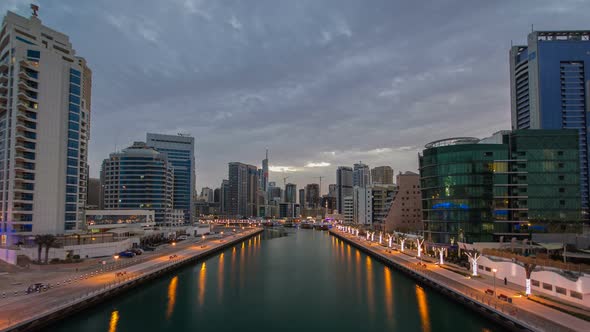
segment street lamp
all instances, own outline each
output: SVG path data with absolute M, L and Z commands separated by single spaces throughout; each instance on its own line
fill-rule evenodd
M 495 297 L 496 294 L 496 275 L 497 269 L 495 268 L 492 269 L 493 275 L 493 288 L 494 286 L 493 293 Z

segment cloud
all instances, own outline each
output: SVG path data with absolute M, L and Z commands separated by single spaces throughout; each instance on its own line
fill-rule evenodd
M 40 14 L 43 23 L 69 36 L 77 55 L 85 57 L 93 71 L 93 102 L 89 159 L 91 176 L 98 176 L 101 161 L 113 150 L 145 138 L 145 131 L 174 134 L 181 132 L 191 133 L 196 138 L 197 187 L 218 187 L 222 179 L 227 178 L 227 162 L 238 161 L 260 166 L 266 148 L 270 149 L 271 177 L 280 184 L 286 172 L 300 188 L 322 176 L 323 186 L 334 182 L 336 167 L 361 161 L 372 166 L 390 165 L 397 171 L 418 170 L 418 154 L 426 143 L 447 137 L 462 136 L 485 137 L 498 130 L 510 128 L 508 57 L 510 42 L 525 43 L 532 22 L 539 29 L 583 29 L 586 25 L 590 2 L 535 1 L 535 9 L 525 2 L 511 1 L 468 2 L 455 0 L 433 0 L 421 3 L 374 0 L 369 7 L 356 0 L 292 1 L 259 0 L 254 2 L 201 0 L 142 0 L 140 6 L 131 1 L 89 1 L 61 0 L 42 2 Z M 14 10 L 29 17 L 28 1 L 0 0 L 0 10 Z M 305 167 L 325 163 L 324 167 Z
M 286 173 L 293 172 L 297 172 L 297 168 L 290 166 L 269 166 L 269 171 L 272 172 Z
M 310 162 L 306 164 L 305 167 L 310 168 L 327 167 L 331 165 L 330 163 L 326 162 Z

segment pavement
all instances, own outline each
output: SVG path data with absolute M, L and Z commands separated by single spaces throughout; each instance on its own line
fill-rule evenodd
M 571 315 L 529 300 L 521 295 L 523 287 L 505 285 L 497 280 L 496 285 L 496 294 L 503 294 L 512 298 L 512 305 L 484 293 L 488 289 L 493 289 L 493 279 L 485 276 L 478 278 L 469 278 L 450 270 L 438 266 L 433 259 L 425 257 L 422 261 L 427 267 L 418 267 L 419 260 L 415 256 L 417 252 L 405 249 L 403 253 L 390 249 L 376 243 L 333 229 L 332 231 L 396 263 L 404 265 L 424 274 L 442 285 L 460 292 L 467 296 L 475 299 L 479 302 L 516 318 L 537 330 L 544 331 L 590 331 L 590 323 Z M 456 267 L 464 273 L 468 271 L 467 270 Z
M 72 305 L 78 301 L 98 294 L 131 279 L 151 273 L 175 263 L 215 249 L 226 244 L 227 242 L 247 237 L 261 228 L 247 228 L 244 230 L 238 229 L 236 234 L 226 234 L 221 238 L 203 240 L 187 240 L 180 242 L 175 245 L 153 252 L 136 260 L 122 261 L 111 269 L 91 275 L 87 273 L 69 277 L 70 282 L 63 283 L 44 292 L 18 296 L 9 296 L 0 299 L 0 331 L 5 331 L 19 323 L 37 317 L 41 317 L 62 307 Z

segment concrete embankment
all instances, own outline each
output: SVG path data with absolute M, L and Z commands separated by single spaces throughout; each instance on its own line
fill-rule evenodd
M 57 296 L 51 294 L 52 290 L 46 293 L 39 294 L 40 298 L 28 298 L 23 300 L 30 303 L 31 307 L 39 306 L 37 313 L 22 319 L 18 317 L 3 317 L 0 332 L 19 332 L 36 331 L 68 316 L 119 295 L 139 285 L 166 274 L 181 267 L 206 258 L 255 236 L 263 232 L 263 229 L 256 229 L 245 233 L 207 243 L 204 249 L 199 242 L 179 249 L 175 258 L 173 252 L 138 265 L 135 271 L 127 273 L 113 281 L 105 282 L 97 278 L 95 286 L 84 289 L 76 289 L 70 294 L 64 295 L 58 306 L 53 305 Z M 52 297 L 54 302 L 48 302 L 48 307 L 41 311 L 43 305 L 41 296 Z M 134 270 L 132 265 L 128 270 Z
M 398 252 L 394 254 L 385 252 L 384 248 L 377 244 L 366 244 L 359 240 L 350 238 L 338 231 L 330 230 L 330 234 L 349 244 L 385 264 L 403 272 L 417 281 L 434 289 L 480 314 L 493 320 L 507 328 L 514 331 L 573 331 L 577 330 L 552 321 L 548 318 L 542 317 L 511 304 L 500 301 L 478 290 L 466 286 L 458 280 L 453 280 L 443 276 L 429 268 L 418 265 L 416 260 Z M 458 273 L 456 279 L 465 278 Z

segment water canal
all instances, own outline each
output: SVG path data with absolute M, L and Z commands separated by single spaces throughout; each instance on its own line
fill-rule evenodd
M 125 332 L 130 331 L 289 331 L 421 331 L 428 332 L 451 331 L 502 331 L 502 328 L 434 291 L 416 284 L 413 280 L 373 259 L 324 231 L 304 230 L 289 230 L 287 236 L 277 236 L 268 231 L 208 259 L 146 284 L 105 303 L 64 320 L 56 325 L 48 327 L 47 331 Z

